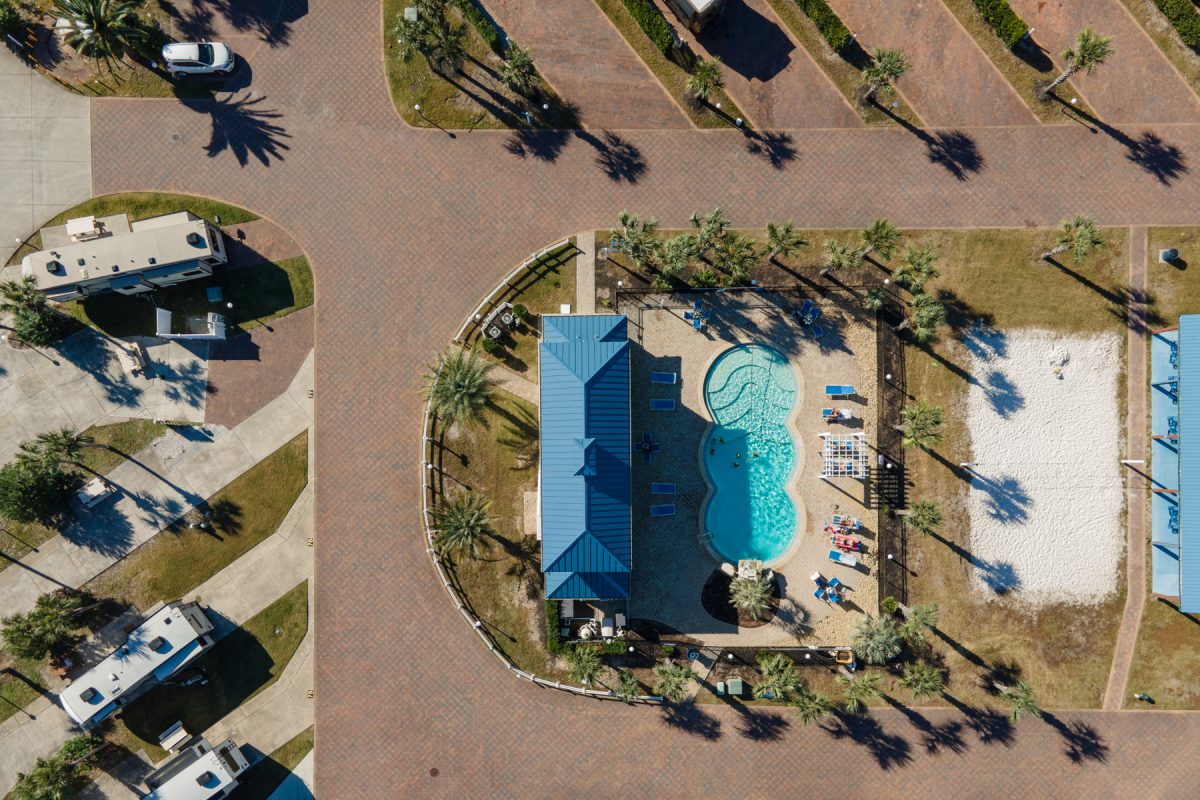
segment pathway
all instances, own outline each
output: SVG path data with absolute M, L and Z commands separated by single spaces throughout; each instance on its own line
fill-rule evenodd
M 926 123 L 934 127 L 994 125 L 1036 125 L 1037 120 L 1012 87 L 953 15 L 937 0 L 897 3 L 886 0 L 830 0 L 830 4 L 851 31 L 856 33 L 863 48 L 872 51 L 877 48 L 903 48 L 913 67 L 899 82 L 899 89 Z
M 576 234 L 576 245 L 579 252 L 576 259 L 576 270 L 575 279 L 576 289 L 575 314 L 596 314 L 595 269 L 596 263 L 595 230 L 588 230 Z
M 537 3 L 526 0 L 489 0 L 487 7 L 507 34 L 522 46 L 530 49 L 538 70 L 565 101 L 576 105 L 583 124 L 591 129 L 610 128 L 687 128 L 690 122 L 631 47 L 592 0 L 556 0 L 546 3 Z
M 1075 35 L 1085 27 L 1091 27 L 1097 34 L 1112 36 L 1113 55 L 1091 75 L 1078 74 L 1070 80 L 1104 121 L 1111 123 L 1144 124 L 1175 122 L 1200 122 L 1200 100 L 1119 0 L 1009 0 L 1012 7 L 1035 32 L 1034 40 L 1045 49 L 1060 69 L 1064 65 L 1060 53 L 1074 45 Z
M 1103 702 L 1103 709 L 1115 711 L 1122 708 L 1146 600 L 1146 498 L 1149 487 L 1141 474 L 1147 469 L 1143 463 L 1140 467 L 1124 468 L 1128 481 L 1126 506 L 1127 520 L 1127 581 L 1125 605 Z M 1141 298 L 1129 306 L 1130 323 L 1127 334 L 1127 370 L 1126 459 L 1145 461 L 1146 455 L 1148 409 L 1146 400 L 1148 347 L 1145 298 L 1148 290 L 1147 273 L 1147 229 L 1139 226 L 1130 229 L 1129 268 L 1129 284 L 1134 297 Z
M 304 757 L 293 771 L 271 795 L 267 800 L 313 800 L 314 796 L 312 791 L 313 783 L 313 755 L 311 752 Z
M 502 365 L 498 365 L 491 371 L 491 376 L 494 380 L 497 387 L 510 393 L 536 406 L 540 403 L 540 391 L 537 384 Z

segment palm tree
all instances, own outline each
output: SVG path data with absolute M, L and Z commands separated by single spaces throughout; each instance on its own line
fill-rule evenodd
M 757 662 L 763 677 L 753 691 L 755 698 L 761 698 L 769 695 L 778 700 L 785 700 L 799 688 L 799 678 L 792 659 L 785 654 L 777 652 L 763 651 L 757 655 Z
M 629 704 L 641 696 L 641 685 L 635 676 L 631 672 L 620 671 L 618 674 L 618 680 L 617 687 L 613 691 L 614 696 Z
M 908 616 L 900 628 L 900 636 L 907 642 L 914 645 L 921 642 L 925 630 L 932 628 L 937 624 L 939 610 L 937 604 L 915 606 L 908 610 Z
M 56 651 L 72 639 L 76 625 L 73 620 L 87 603 L 87 595 L 57 591 L 41 595 L 36 602 L 35 608 L 26 614 L 15 614 L 4 618 L 0 624 L 4 641 L 13 653 L 23 658 L 38 659 Z
M 714 93 L 722 89 L 724 85 L 721 62 L 719 56 L 709 59 L 700 59 L 696 61 L 692 73 L 686 81 L 685 88 L 689 95 L 695 103 L 707 102 Z
M 84 449 L 94 448 L 113 449 L 107 445 L 95 443 L 94 438 L 70 428 L 65 427 L 55 431 L 51 431 L 38 434 L 32 442 L 23 442 L 18 449 L 17 461 L 28 464 L 39 462 L 52 467 L 57 467 L 64 463 L 72 463 L 78 465 Z
M 899 229 L 886 219 L 882 218 L 876 220 L 867 228 L 862 231 L 861 237 L 863 246 L 860 253 L 863 258 L 876 252 L 885 260 L 890 259 L 899 243 L 901 235 Z
M 80 783 L 79 769 L 67 763 L 61 756 L 56 755 L 48 759 L 38 757 L 35 762 L 35 767 L 28 773 L 17 773 L 17 783 L 12 792 L 12 800 L 67 800 L 75 795 Z
M 490 503 L 481 496 L 472 492 L 463 492 L 446 498 L 432 511 L 435 531 L 434 544 L 442 553 L 451 552 L 474 559 L 479 557 L 486 537 L 491 535 L 495 518 L 488 514 Z
M 771 260 L 775 260 L 777 256 L 789 257 L 801 248 L 807 245 L 807 241 L 797 233 L 793 222 L 789 220 L 781 224 L 768 223 L 766 228 L 767 234 L 768 256 Z
M 1090 28 L 1084 28 L 1076 37 L 1075 46 L 1064 51 L 1062 57 L 1067 66 L 1057 78 L 1042 90 L 1043 96 L 1048 94 L 1059 85 L 1081 70 L 1090 76 L 1098 65 L 1102 65 L 1113 52 L 1111 36 L 1099 36 Z
M 399 55 L 405 61 L 415 52 L 420 53 L 434 72 L 459 72 L 466 55 L 465 41 L 467 33 L 465 25 L 452 25 L 446 15 L 446 0 L 414 0 L 416 19 L 407 19 L 402 12 L 398 17 L 395 33 L 400 46 Z
M 941 302 L 931 295 L 924 293 L 920 293 L 915 296 L 912 301 L 909 314 L 905 319 L 895 330 L 899 331 L 911 327 L 913 339 L 921 345 L 930 342 L 936 338 L 940 327 L 946 324 L 946 311 Z
M 753 241 L 743 234 L 729 231 L 717 241 L 714 250 L 714 261 L 717 267 L 727 273 L 726 285 L 742 285 L 749 279 L 750 270 L 759 262 L 759 255 Z
M 868 664 L 883 664 L 900 653 L 901 649 L 900 638 L 894 620 L 888 616 L 874 617 L 865 613 L 857 624 L 851 640 L 851 646 L 856 656 Z
M 866 89 L 863 99 L 864 103 L 874 97 L 876 93 L 891 94 L 894 90 L 894 83 L 910 69 L 910 65 L 902 49 L 894 48 L 892 49 L 877 49 L 873 52 L 871 62 L 862 70 L 862 79 Z
M 868 290 L 863 299 L 863 307 L 870 311 L 878 311 L 886 304 L 886 296 L 883 290 L 879 288 L 873 288 Z
M 1028 713 L 1039 718 L 1043 715 L 1040 706 L 1029 685 L 1024 681 L 1019 680 L 1013 685 L 998 685 L 999 693 L 1012 705 L 1011 720 L 1017 723 L 1023 714 Z
M 669 663 L 655 665 L 653 671 L 655 682 L 653 688 L 654 694 L 664 698 L 667 702 L 678 703 L 684 699 L 689 682 L 693 679 L 693 673 L 689 668 Z
M 942 671 L 936 667 L 922 660 L 905 665 L 900 683 L 912 692 L 914 698 L 918 699 L 935 697 L 941 694 L 944 684 L 944 676 Z
M 893 279 L 898 283 L 906 287 L 915 294 L 921 294 L 925 284 L 937 277 L 940 273 L 934 267 L 938 257 L 930 248 L 919 248 L 911 244 L 906 251 L 904 262 L 893 271 Z
M 939 445 L 942 441 L 941 429 L 945 421 L 944 409 L 940 406 L 932 405 L 920 400 L 903 407 L 901 411 L 901 425 L 897 428 L 903 434 L 902 443 L 905 447 L 918 447 L 926 451 Z
M 721 207 L 717 207 L 702 219 L 696 212 L 690 216 L 690 223 L 697 231 L 697 244 L 701 255 L 706 253 L 725 236 L 731 225 L 731 221 Z
M 135 0 L 55 0 L 55 5 L 72 24 L 68 31 L 67 42 L 85 57 L 107 62 L 120 58 L 129 50 L 135 50 L 149 42 L 147 30 L 142 26 L 137 13 L 141 4 Z
M 8 281 L 0 282 L 0 312 L 9 312 L 12 316 L 12 328 L 21 339 L 36 346 L 45 346 L 54 343 L 62 335 L 57 313 L 50 306 L 45 294 L 37 289 L 35 277 L 27 276 L 18 281 Z
M 665 278 L 670 279 L 678 278 L 687 266 L 698 258 L 698 248 L 696 237 L 684 234 L 668 240 L 663 243 L 658 254 L 658 258 L 661 275 Z
M 494 365 L 485 362 L 476 351 L 467 352 L 456 347 L 438 357 L 438 362 L 426 375 L 425 395 L 430 402 L 433 411 L 450 428 L 478 423 L 484 407 L 493 401 L 495 382 L 489 375 Z
M 696 270 L 689 279 L 688 284 L 694 288 L 711 288 L 717 286 L 719 282 L 719 277 L 716 272 L 709 267 L 705 266 Z
M 848 713 L 856 714 L 865 709 L 869 700 L 877 699 L 883 695 L 883 691 L 880 685 L 881 677 L 878 673 L 871 672 L 855 676 L 840 674 L 836 676 L 837 683 L 843 688 L 845 709 Z
M 730 585 L 729 596 L 730 602 L 733 607 L 748 614 L 754 619 L 759 620 L 765 617 L 770 607 L 770 601 L 773 588 L 771 582 L 764 579 L 744 578 L 733 579 Z
M 619 236 L 624 240 L 626 251 L 638 269 L 646 270 L 651 263 L 656 261 L 659 251 L 660 241 L 655 235 L 658 228 L 658 221 L 652 217 L 642 217 L 622 210 L 618 216 L 619 231 L 612 231 L 613 236 Z
M 1078 214 L 1074 218 L 1061 222 L 1061 233 L 1054 247 L 1041 255 L 1041 260 L 1047 260 L 1056 255 L 1071 249 L 1075 263 L 1081 263 L 1094 250 L 1103 247 L 1104 243 L 1100 235 L 1094 218 Z
M 831 701 L 826 695 L 801 687 L 792 701 L 802 725 L 808 726 L 823 719 L 833 711 L 833 705 Z
M 906 518 L 909 525 L 923 535 L 927 536 L 936 532 L 943 520 L 942 514 L 936 501 L 924 499 L 920 499 L 913 502 L 907 511 L 897 512 Z
M 820 272 L 820 276 L 824 277 L 832 272 L 857 266 L 862 262 L 862 252 L 855 246 L 849 243 L 841 242 L 832 239 L 828 239 L 824 241 L 825 257 L 823 268 Z
M 567 652 L 566 657 L 570 667 L 568 678 L 573 681 L 583 684 L 590 684 L 599 673 L 602 667 L 600 652 L 596 647 L 586 646 L 577 646 Z
M 538 79 L 531 52 L 527 49 L 514 43 L 510 43 L 505 53 L 498 71 L 500 78 L 504 84 L 517 93 L 523 95 L 528 95 L 537 87 Z

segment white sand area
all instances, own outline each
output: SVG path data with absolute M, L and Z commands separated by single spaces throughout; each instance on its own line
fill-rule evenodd
M 974 465 L 969 498 L 970 549 L 975 589 L 993 596 L 1004 595 L 1031 606 L 1058 602 L 1097 603 L 1116 589 L 1124 541 L 1123 490 L 1119 462 L 1118 378 L 1121 368 L 1121 351 L 1117 335 L 1067 336 L 1037 330 L 999 331 L 973 330 L 964 343 L 973 355 L 969 371 L 974 380 L 968 392 L 967 417 Z

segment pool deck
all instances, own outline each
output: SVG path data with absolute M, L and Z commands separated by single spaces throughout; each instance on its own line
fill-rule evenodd
M 877 608 L 874 541 L 878 515 L 864 506 L 867 484 L 849 479 L 821 481 L 821 431 L 865 431 L 873 442 L 876 422 L 876 357 L 874 319 L 860 310 L 855 299 L 833 294 L 820 300 L 825 335 L 819 344 L 788 317 L 805 299 L 799 294 L 745 293 L 737 294 L 676 295 L 661 308 L 620 307 L 631 319 L 633 436 L 636 442 L 648 431 L 661 448 L 649 465 L 636 458 L 633 470 L 634 568 L 630 618 L 650 619 L 667 629 L 714 646 L 846 645 L 859 611 Z M 711 363 L 730 346 L 754 342 L 767 344 L 789 357 L 797 385 L 797 409 L 789 423 L 798 445 L 797 468 L 787 489 L 798 509 L 796 541 L 790 555 L 774 568 L 784 587 L 780 611 L 767 626 L 745 629 L 715 620 L 704 611 L 700 598 L 704 583 L 721 562 L 701 539 L 704 504 L 710 490 L 700 456 L 711 425 L 703 394 L 705 376 Z M 861 518 L 866 552 L 857 569 L 834 564 L 826 557 L 831 545 L 822 529 L 833 512 Z M 814 598 L 813 571 L 838 578 L 851 589 L 841 609 Z M 712 321 L 704 332 L 694 332 L 682 313 L 701 295 L 713 311 Z M 832 405 L 852 407 L 855 419 L 849 425 L 825 423 L 819 409 Z M 822 394 L 826 383 L 850 383 L 856 387 L 856 397 L 832 403 Z M 650 483 L 664 481 L 677 483 L 677 494 L 670 498 L 649 494 Z M 678 372 L 679 382 L 672 386 L 649 383 L 649 372 Z M 650 518 L 651 503 L 675 502 L 675 516 Z M 650 399 L 676 399 L 675 411 L 649 411 Z

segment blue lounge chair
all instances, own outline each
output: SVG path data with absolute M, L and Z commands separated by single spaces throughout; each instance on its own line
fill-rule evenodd
M 650 379 L 651 383 L 673 385 L 677 383 L 678 379 L 677 373 L 673 372 L 650 372 Z
M 808 316 L 813 310 L 817 308 L 814 302 L 809 299 L 805 299 L 799 312 L 801 316 Z
M 698 299 L 693 303 L 693 310 L 698 312 L 702 310 L 703 306 L 703 301 Z
M 835 413 L 835 409 L 826 407 L 821 409 L 821 414 L 822 418 L 827 420 L 834 417 Z
M 693 321 L 693 326 L 694 330 L 699 331 L 702 329 L 703 323 L 701 319 L 695 318 Z
M 676 492 L 676 484 L 672 482 L 651 482 L 651 493 L 661 495 L 674 495 Z
M 1178 342 L 1171 342 L 1170 359 L 1170 365 L 1174 367 L 1178 366 Z
M 650 400 L 650 410 L 663 411 L 671 411 L 676 409 L 676 401 L 673 399 L 667 399 L 657 398 Z
M 824 336 L 824 332 L 822 327 L 815 324 L 811 326 L 811 332 L 814 338 L 819 340 Z
M 832 397 L 848 397 L 854 395 L 855 391 L 852 385 L 831 385 L 825 385 L 825 395 Z
M 672 503 L 667 503 L 663 504 L 659 504 L 651 505 L 650 510 L 651 517 L 658 517 L 673 516 L 675 513 L 675 505 Z

